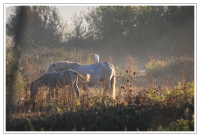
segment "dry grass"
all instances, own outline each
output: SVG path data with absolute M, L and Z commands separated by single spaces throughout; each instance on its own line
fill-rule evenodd
M 68 96 L 68 87 L 60 88 L 56 88 L 53 93 L 49 94 L 49 89 L 45 87 L 40 88 L 34 101 L 35 103 L 30 99 L 30 94 L 29 87 L 30 83 L 47 72 L 48 65 L 51 61 L 53 57 L 55 61 L 62 60 L 76 61 L 85 64 L 89 64 L 93 63 L 93 55 L 90 53 L 82 51 L 79 51 L 78 56 L 72 50 L 72 53 L 64 51 L 57 50 L 53 51 L 52 50 L 42 49 L 46 52 L 42 53 L 36 55 L 36 51 L 29 55 L 23 56 L 21 60 L 23 80 L 24 80 L 24 87 L 19 94 L 19 98 L 24 97 L 23 103 L 17 104 L 15 109 L 11 115 L 16 118 L 25 117 L 38 117 L 42 115 L 49 115 L 69 111 L 76 107 L 81 107 L 86 109 L 91 106 L 97 104 L 103 100 L 103 96 L 104 95 L 101 83 L 99 83 L 93 87 L 89 88 L 89 91 L 85 91 L 81 88 L 79 101 L 77 100 L 74 94 L 72 96 Z M 117 104 L 134 105 L 140 105 L 142 102 L 148 104 L 152 102 L 148 99 L 145 98 L 150 95 L 161 100 L 163 97 L 161 95 L 169 90 L 173 90 L 174 86 L 173 78 L 171 74 L 166 75 L 155 78 L 153 74 L 140 73 L 138 66 L 139 63 L 138 60 L 128 55 L 126 59 L 125 65 L 125 69 L 118 69 L 116 73 L 117 73 L 116 84 L 116 101 L 113 102 L 113 104 Z M 183 69 L 180 76 L 182 79 L 181 83 L 183 87 L 187 82 L 184 70 Z M 113 58 L 109 57 L 108 61 L 112 62 Z M 53 55 L 50 58 L 50 52 Z M 171 100 L 166 101 L 170 102 Z

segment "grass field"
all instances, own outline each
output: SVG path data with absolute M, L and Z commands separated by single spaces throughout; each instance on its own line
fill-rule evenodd
M 142 71 L 140 71 L 138 67 L 139 63 L 136 59 L 128 55 L 126 59 L 124 69 L 116 65 L 115 66 L 117 76 L 116 79 L 116 101 L 107 95 L 109 94 L 103 95 L 102 83 L 98 83 L 95 87 L 89 88 L 89 92 L 86 92 L 81 89 L 81 96 L 79 100 L 74 97 L 70 98 L 67 96 L 68 87 L 60 88 L 55 89 L 54 97 L 48 98 L 48 88 L 44 87 L 41 87 L 34 102 L 30 99 L 30 92 L 29 87 L 30 83 L 47 72 L 47 69 L 50 62 L 62 60 L 66 60 L 78 62 L 82 64 L 93 64 L 92 55 L 89 51 L 79 51 L 78 55 L 73 51 L 65 51 L 58 49 L 51 50 L 44 48 L 42 48 L 36 51 L 34 49 L 31 54 L 24 54 L 20 61 L 20 70 L 17 76 L 19 82 L 13 83 L 9 79 L 10 67 L 12 63 L 12 53 L 7 49 L 6 72 L 7 79 L 6 102 L 8 102 L 10 92 L 9 87 L 12 83 L 15 87 L 15 106 L 11 113 L 7 114 L 6 125 L 6 131 L 152 131 L 194 131 L 194 121 L 195 117 L 194 112 L 194 60 L 187 57 L 181 57 L 177 58 L 173 57 L 162 59 L 150 59 Z M 108 58 L 107 62 L 112 63 L 112 58 Z M 23 97 L 22 101 L 18 100 Z M 69 101 L 73 99 L 73 103 Z

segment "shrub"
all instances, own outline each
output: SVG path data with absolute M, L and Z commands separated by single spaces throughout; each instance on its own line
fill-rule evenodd
M 153 122 L 159 124 L 156 120 L 168 117 L 165 127 L 159 127 L 160 130 L 194 130 L 194 118 L 192 121 L 191 117 L 194 113 L 194 82 L 189 82 L 186 79 L 186 72 L 194 72 L 192 67 L 187 70 L 188 66 L 192 66 L 193 61 L 187 58 L 171 58 L 164 60 L 151 60 L 146 66 L 147 77 L 144 75 L 137 74 L 138 66 L 138 61 L 131 56 L 128 56 L 125 63 L 126 71 L 116 67 L 116 71 L 124 72 L 117 77 L 119 92 L 129 96 L 124 100 L 119 100 L 123 97 L 119 97 L 117 101 L 111 99 L 111 98 L 100 95 L 92 97 L 86 95 L 85 99 L 76 102 L 76 106 L 71 107 L 67 101 L 67 88 L 60 89 L 56 89 L 58 96 L 55 98 L 51 98 L 46 102 L 46 95 L 48 90 L 44 87 L 38 92 L 37 103 L 38 113 L 26 113 L 33 102 L 26 100 L 27 107 L 23 116 L 15 117 L 6 120 L 7 130 L 16 130 L 57 131 L 108 131 L 145 131 L 153 127 L 157 129 L 157 126 L 152 126 Z M 77 61 L 83 64 L 88 64 L 92 63 L 92 54 L 82 50 L 78 51 L 78 56 L 75 50 L 66 51 L 63 49 L 49 49 L 45 47 L 40 47 L 37 49 L 33 49 L 30 54 L 23 54 L 20 63 L 20 68 L 16 75 L 18 80 L 16 83 L 12 83 L 12 79 L 7 78 L 8 84 L 14 84 L 16 90 L 15 93 L 22 91 L 26 81 L 26 84 L 31 82 L 45 73 L 50 62 L 54 61 L 63 60 Z M 172 76 L 176 77 L 181 76 L 179 83 L 176 86 L 160 85 L 152 80 L 155 77 L 162 77 L 167 77 L 167 78 Z M 11 47 L 8 46 L 6 62 L 6 75 L 10 73 L 10 65 L 13 59 Z M 145 92 L 142 93 L 136 93 L 136 90 Z M 40 70 L 46 70 L 41 75 Z M 93 92 L 98 93 L 95 88 Z M 161 126 L 164 125 L 161 120 Z M 152 76 L 148 76 L 151 72 Z M 181 80 L 185 78 L 185 82 Z
M 190 131 L 194 130 L 194 116 L 193 114 L 192 119 L 191 121 L 186 119 L 179 119 L 174 122 L 171 122 L 169 126 L 165 128 L 164 128 L 161 126 L 159 126 L 158 131 Z
M 55 105 L 53 109 L 57 109 L 53 113 L 38 115 L 29 116 L 27 122 L 26 117 L 18 119 L 7 119 L 10 124 L 7 130 L 22 130 L 19 125 L 27 125 L 28 129 L 26 130 L 34 130 L 38 131 L 42 130 L 47 131 L 51 130 L 54 131 L 113 131 L 146 131 L 151 129 L 155 130 L 156 129 L 160 131 L 194 131 L 194 106 L 192 108 L 189 104 L 194 105 L 193 98 L 194 98 L 194 83 L 187 83 L 185 88 L 179 87 L 178 84 L 175 88 L 176 91 L 169 91 L 161 96 L 159 96 L 152 92 L 147 93 L 145 96 L 141 96 L 142 100 L 137 106 L 135 101 L 133 104 L 118 103 L 108 97 L 102 97 L 97 96 L 88 98 L 89 104 L 88 106 L 78 102 L 77 106 L 71 108 L 65 109 L 61 106 Z M 189 112 L 185 113 L 187 107 L 189 107 Z M 159 124 L 166 127 L 159 127 L 158 128 Z M 161 120 L 164 118 L 166 120 Z M 165 103 L 166 100 L 167 106 Z
M 153 59 L 148 62 L 145 66 L 145 68 L 147 75 L 151 75 L 152 74 L 154 78 L 167 77 L 171 77 L 171 79 L 175 79 L 175 81 L 181 81 L 185 82 L 186 81 L 194 81 L 194 60 L 188 57 L 182 57 L 178 58 L 172 57 L 170 57 L 163 60 L 157 60 Z M 177 84 L 176 82 L 175 84 Z

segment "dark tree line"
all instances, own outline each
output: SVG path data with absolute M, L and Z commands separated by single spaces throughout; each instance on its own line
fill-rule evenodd
M 29 23 L 25 25 L 28 29 L 28 30 L 23 42 L 25 49 L 33 48 L 37 48 L 37 46 L 45 46 L 51 48 L 58 48 L 63 47 L 67 50 L 71 48 L 81 49 L 85 48 L 95 50 L 103 57 L 113 56 L 113 58 L 126 56 L 128 54 L 132 55 L 142 60 L 147 60 L 147 54 L 156 54 L 166 56 L 180 56 L 185 55 L 194 56 L 194 6 L 100 6 L 95 8 L 91 8 L 87 14 L 83 13 L 79 15 L 75 14 L 72 18 L 72 29 L 68 28 L 61 18 L 58 10 L 56 7 L 40 6 L 33 6 L 29 7 L 29 11 L 27 16 L 31 19 Z M 19 29 L 16 25 L 19 21 L 17 18 L 21 8 L 17 7 L 7 23 L 6 28 L 7 35 L 15 37 L 14 32 Z
M 57 45 L 61 43 L 62 38 L 63 26 L 62 21 L 57 8 L 53 7 L 41 6 L 34 6 L 30 7 L 26 7 L 28 8 L 27 17 L 31 18 L 29 23 L 23 26 L 27 28 L 27 32 L 24 38 L 22 45 L 23 43 L 25 49 L 32 48 L 37 48 L 37 46 L 46 46 L 52 48 L 56 47 Z M 11 36 L 16 37 L 15 35 L 15 31 L 20 30 L 17 25 L 17 23 L 21 21 L 18 18 L 18 13 L 19 15 L 21 11 L 21 7 L 16 7 L 14 11 L 6 25 L 6 32 L 8 36 Z
M 168 56 L 170 55 L 179 56 L 186 54 L 193 56 L 194 54 L 194 7 L 190 6 L 184 6 L 180 7 L 174 6 L 142 6 L 138 7 L 132 6 L 110 6 L 104 7 L 105 6 L 91 10 L 91 11 L 86 18 L 89 24 L 93 39 L 97 39 L 100 40 L 99 45 L 103 50 L 108 49 L 111 47 L 110 51 L 113 55 L 117 57 L 121 53 L 127 54 L 127 53 L 137 57 L 142 58 L 146 56 L 148 52 L 152 52 L 152 54 L 156 54 Z M 113 49 L 119 49 L 117 50 L 111 50 Z

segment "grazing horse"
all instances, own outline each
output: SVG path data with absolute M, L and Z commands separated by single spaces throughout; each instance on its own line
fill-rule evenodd
M 79 89 L 77 84 L 78 82 L 78 77 L 85 82 L 88 82 L 90 78 L 89 74 L 86 75 L 86 77 L 83 76 L 79 73 L 73 70 L 69 70 L 71 69 L 67 70 L 66 70 L 58 72 L 50 72 L 44 75 L 38 79 L 34 82 L 32 82 L 30 88 L 31 94 L 31 98 L 33 98 L 36 94 L 38 90 L 41 86 L 46 86 L 50 88 L 50 92 L 51 91 L 58 86 L 58 87 L 62 87 L 61 88 L 67 85 L 69 86 L 69 95 L 73 90 L 74 87 L 76 90 L 76 94 L 78 98 L 79 96 Z
M 101 81 L 104 89 L 104 93 L 106 93 L 108 89 L 111 92 L 109 92 L 112 96 L 114 100 L 115 98 L 115 80 L 116 82 L 115 71 L 114 66 L 105 62 L 101 62 L 94 64 L 86 65 L 82 65 L 78 63 L 66 61 L 60 61 L 52 64 L 50 64 L 48 71 L 48 72 L 57 71 L 62 71 L 67 69 L 71 69 L 76 71 L 83 75 L 83 76 L 87 76 L 85 75 L 88 74 L 90 75 L 90 81 L 87 83 L 88 87 L 94 86 L 96 84 L 100 81 Z M 80 84 L 79 84 L 80 86 L 82 85 Z

